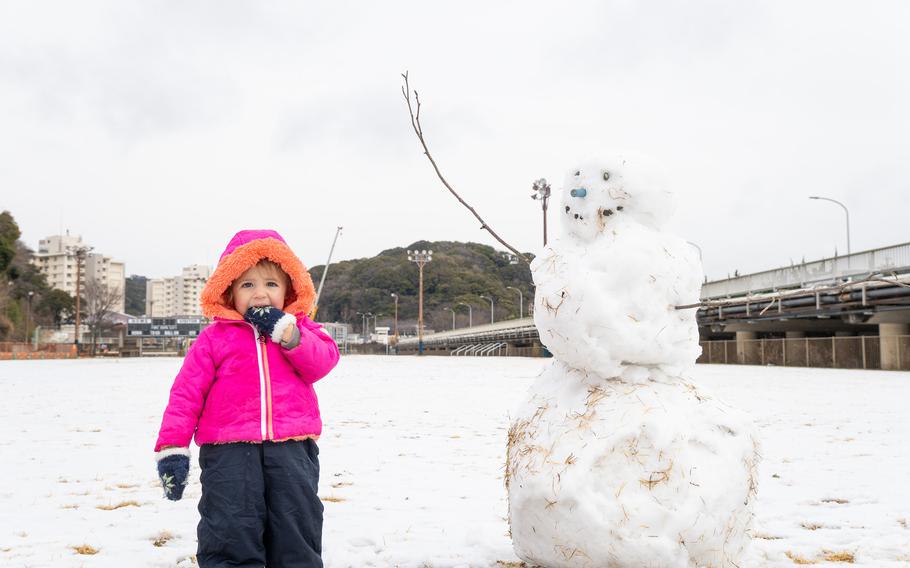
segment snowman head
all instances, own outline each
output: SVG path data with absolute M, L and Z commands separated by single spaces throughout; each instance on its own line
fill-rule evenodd
M 647 158 L 639 157 L 632 158 L 624 155 L 611 159 L 585 162 L 568 171 L 560 195 L 561 214 L 565 232 L 573 237 L 586 241 L 592 240 L 616 224 L 628 221 L 635 222 L 660 231 L 674 210 L 672 194 L 666 190 L 661 170 Z

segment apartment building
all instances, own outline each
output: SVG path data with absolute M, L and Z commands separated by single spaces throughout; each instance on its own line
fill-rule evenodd
M 151 317 L 201 316 L 200 299 L 201 293 L 211 273 L 211 267 L 203 265 L 192 265 L 183 268 L 180 276 L 157 279 L 149 279 L 146 284 L 146 315 Z
M 32 254 L 31 262 L 45 275 L 49 286 L 66 292 L 72 296 L 76 296 L 76 259 L 73 248 L 86 246 L 81 237 L 70 235 L 68 231 L 63 235 L 55 235 L 39 240 L 38 251 Z M 125 264 L 100 253 L 88 252 L 83 263 L 82 284 L 91 279 L 116 290 L 120 293 L 120 300 L 112 309 L 117 312 L 123 313 L 125 309 Z

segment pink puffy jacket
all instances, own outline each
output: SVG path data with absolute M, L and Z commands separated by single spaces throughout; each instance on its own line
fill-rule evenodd
M 324 330 L 305 315 L 312 307 L 315 294 L 309 274 L 278 233 L 271 231 L 241 231 L 232 239 L 203 291 L 201 300 L 203 313 L 214 320 L 200 335 L 189 351 L 172 387 L 155 448 L 156 453 L 164 446 L 187 447 L 194 436 L 197 445 L 209 443 L 317 438 L 321 434 L 322 424 L 313 383 L 326 375 L 339 361 L 339 351 L 334 341 Z M 225 301 L 224 295 L 234 279 L 263 258 L 268 258 L 281 266 L 291 279 L 284 311 L 295 314 L 301 343 L 289 351 L 262 335 Z

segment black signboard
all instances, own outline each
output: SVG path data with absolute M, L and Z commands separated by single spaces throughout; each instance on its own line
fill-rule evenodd
M 132 318 L 128 320 L 127 332 L 129 336 L 148 337 L 196 337 L 208 323 L 206 319 L 199 317 L 183 317 L 179 318 Z

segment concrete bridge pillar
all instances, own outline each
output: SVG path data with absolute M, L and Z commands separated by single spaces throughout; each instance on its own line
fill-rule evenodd
M 880 347 L 881 369 L 896 370 L 908 365 L 907 362 L 908 354 L 900 352 L 900 339 L 898 336 L 910 334 L 910 324 L 896 323 L 880 323 L 879 328 Z
M 760 344 L 757 340 L 757 333 L 748 331 L 736 331 L 736 338 L 737 360 L 739 364 L 760 364 Z

